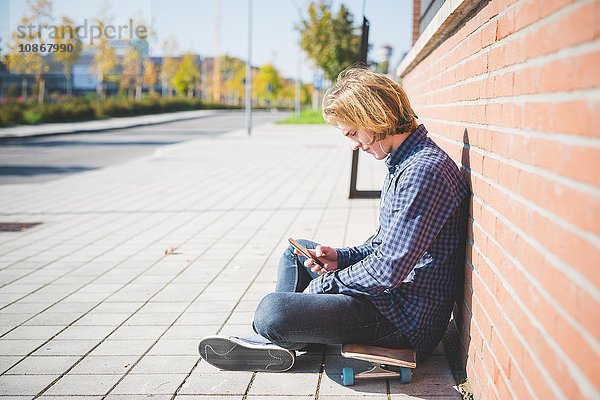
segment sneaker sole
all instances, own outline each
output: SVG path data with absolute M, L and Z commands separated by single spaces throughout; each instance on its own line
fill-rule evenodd
M 200 356 L 208 363 L 220 369 L 234 371 L 273 372 L 281 372 L 289 370 L 294 365 L 294 354 L 290 351 L 284 349 L 266 348 L 264 345 L 255 347 L 251 345 L 242 344 L 224 337 L 206 337 L 200 341 L 199 346 Z

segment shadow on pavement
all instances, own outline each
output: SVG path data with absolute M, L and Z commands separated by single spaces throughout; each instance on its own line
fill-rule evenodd
M 39 175 L 62 174 L 69 174 L 94 170 L 99 168 L 75 166 L 35 166 L 0 166 L 0 176 L 34 176 Z

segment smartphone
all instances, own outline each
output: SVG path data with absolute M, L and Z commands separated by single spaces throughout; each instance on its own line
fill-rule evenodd
M 324 264 L 319 260 L 315 257 L 311 255 L 309 251 L 303 246 L 295 240 L 293 238 L 289 238 L 288 240 L 291 245 L 293 246 L 301 253 L 306 257 L 311 259 L 315 261 L 320 267 L 324 268 Z

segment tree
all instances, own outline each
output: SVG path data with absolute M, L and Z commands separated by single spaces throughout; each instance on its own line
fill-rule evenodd
M 82 43 L 80 38 L 75 32 L 75 26 L 74 21 L 64 15 L 61 19 L 62 23 L 58 33 L 54 39 L 55 44 L 59 46 L 59 48 L 66 46 L 72 47 L 72 51 L 59 51 L 54 53 L 54 60 L 62 65 L 64 74 L 65 74 L 67 86 L 67 95 L 70 99 L 72 95 L 72 67 L 79 58 L 82 50 Z
M 271 105 L 277 96 L 282 86 L 282 80 L 277 69 L 271 64 L 264 64 L 259 70 L 254 84 L 256 97 L 266 99 L 268 105 Z
M 184 54 L 181 62 L 172 82 L 178 94 L 182 97 L 187 92 L 187 97 L 192 97 L 194 86 L 200 79 L 200 73 L 198 67 L 195 62 L 194 57 L 191 53 Z
M 45 81 L 42 75 L 49 70 L 47 63 L 43 57 L 44 50 L 43 49 L 46 45 L 44 37 L 39 32 L 34 29 L 30 29 L 28 33 L 23 34 L 16 31 L 12 33 L 12 45 L 10 46 L 9 65 L 10 70 L 15 73 L 33 75 L 38 83 L 38 103 L 44 103 L 45 85 Z M 28 0 L 28 7 L 32 15 L 23 16 L 20 21 L 20 26 L 35 28 L 44 25 L 48 26 L 50 21 L 51 11 L 51 4 L 49 0 L 37 0 L 34 2 Z M 22 83 L 22 100 L 25 101 L 27 96 L 27 78 L 23 76 Z
M 127 90 L 129 99 L 134 97 L 134 87 L 136 91 L 135 97 L 138 101 L 141 96 L 141 79 L 142 73 L 141 56 L 138 50 L 134 46 L 130 46 L 127 51 L 123 59 L 123 69 L 121 75 L 120 82 L 119 82 L 121 90 Z
M 150 97 L 155 95 L 155 85 L 157 81 L 157 71 L 155 63 L 148 59 L 144 61 L 143 68 L 144 69 L 143 74 L 142 81 L 143 85 L 149 88 Z
M 220 65 L 222 70 L 221 74 L 224 78 L 224 82 L 229 98 L 233 97 L 236 104 L 240 104 L 245 94 L 245 78 L 246 70 L 245 72 L 246 65 L 244 61 L 227 55 L 221 57 Z
M 105 86 L 107 81 L 111 80 L 111 74 L 113 74 L 117 65 L 118 59 L 115 50 L 108 41 L 104 34 L 102 35 L 93 46 L 95 52 L 92 65 L 91 65 L 90 70 L 97 75 L 97 89 L 98 97 L 103 101 L 106 97 L 106 90 Z M 101 31 L 104 31 L 104 24 L 101 20 L 96 20 L 96 24 L 100 27 Z
M 342 4 L 336 16 L 331 13 L 331 2 L 327 0 L 320 0 L 317 4 L 311 2 L 308 11 L 308 19 L 301 21 L 299 29 L 301 36 L 301 47 L 314 62 L 319 67 L 323 70 L 328 80 L 334 80 L 341 71 L 358 60 L 360 49 L 360 36 L 353 33 L 353 16 L 346 7 Z
M 161 45 L 164 56 L 160 74 L 160 77 L 162 89 L 162 95 L 170 97 L 172 93 L 171 87 L 171 83 L 179 67 L 179 60 L 175 56 L 178 51 L 178 44 L 176 38 L 173 36 L 169 36 Z

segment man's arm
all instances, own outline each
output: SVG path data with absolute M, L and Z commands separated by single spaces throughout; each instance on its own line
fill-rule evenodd
M 338 257 L 338 269 L 342 269 L 346 268 L 351 265 L 355 264 L 366 257 L 373 252 L 372 240 L 375 235 L 373 235 L 369 238 L 361 245 L 352 247 L 336 248 L 336 250 Z
M 421 167 L 406 171 L 400 176 L 392 199 L 393 219 L 389 229 L 383 233 L 382 242 L 376 250 L 360 261 L 344 269 L 330 272 L 310 282 L 309 289 L 311 293 L 340 293 L 376 296 L 388 289 L 398 287 L 411 271 L 435 238 L 448 219 L 458 207 L 458 202 L 446 185 L 442 175 Z

